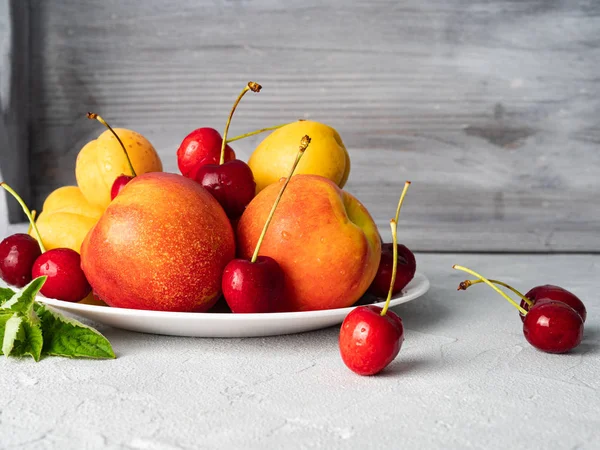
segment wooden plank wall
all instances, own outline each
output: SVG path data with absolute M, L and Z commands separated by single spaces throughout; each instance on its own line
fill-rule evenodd
M 28 20 L 29 8 L 27 3 L 19 0 L 0 0 L 0 180 L 5 181 L 20 193 L 26 201 L 30 201 L 29 157 L 28 108 L 29 82 L 29 24 Z M 7 227 L 7 213 L 14 221 L 25 220 L 20 207 L 10 196 L 0 193 L 0 233 Z
M 384 236 L 405 178 L 414 181 L 401 219 L 401 239 L 414 249 L 433 251 L 600 251 L 600 93 L 600 2 L 593 0 L 453 0 L 355 1 L 215 0 L 104 0 L 29 0 L 31 17 L 31 177 L 38 206 L 51 189 L 74 181 L 73 169 L 78 149 L 103 130 L 83 117 L 89 109 L 103 114 L 114 126 L 130 127 L 146 135 L 159 149 L 167 170 L 176 171 L 175 150 L 185 135 L 198 126 L 222 127 L 236 94 L 249 79 L 264 85 L 262 93 L 245 99 L 231 127 L 234 134 L 300 117 L 324 121 L 339 130 L 354 163 L 347 188 L 362 200 L 381 224 Z M 247 158 L 259 139 L 250 139 L 234 145 L 240 156 Z

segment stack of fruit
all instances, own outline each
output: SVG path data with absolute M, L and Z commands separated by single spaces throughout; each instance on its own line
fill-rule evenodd
M 391 278 L 392 245 L 382 244 L 376 224 L 364 206 L 352 195 L 342 190 L 350 171 L 350 158 L 338 133 L 329 126 L 313 121 L 299 121 L 253 132 L 228 140 L 228 130 L 236 107 L 247 92 L 259 92 L 262 86 L 250 81 L 237 98 L 228 117 L 223 136 L 211 128 L 200 128 L 187 135 L 177 151 L 177 162 L 182 175 L 163 173 L 161 161 L 151 143 L 135 131 L 111 128 L 100 116 L 89 112 L 88 117 L 99 121 L 109 129 L 81 149 L 76 166 L 77 186 L 60 187 L 46 198 L 43 210 L 28 235 L 12 235 L 0 243 L 0 275 L 7 283 L 22 287 L 39 274 L 48 277 L 41 294 L 67 301 L 90 300 L 90 293 L 110 306 L 149 310 L 203 312 L 209 310 L 223 294 L 233 313 L 317 310 L 352 306 L 370 288 L 373 295 L 386 296 Z M 275 130 L 259 144 L 247 164 L 237 158 L 229 143 L 267 130 Z M 415 274 L 415 257 L 405 246 L 398 246 L 399 273 L 394 286 L 394 294 L 403 289 Z

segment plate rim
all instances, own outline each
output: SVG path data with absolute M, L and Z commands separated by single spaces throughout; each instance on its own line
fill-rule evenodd
M 300 316 L 307 318 L 316 317 L 323 317 L 348 313 L 359 305 L 355 305 L 343 308 L 290 312 L 260 313 L 252 313 L 236 314 L 228 312 L 224 313 L 163 311 L 123 308 L 67 302 L 62 300 L 48 298 L 38 295 L 35 299 L 41 303 L 75 314 L 79 313 L 99 313 L 114 316 L 128 316 L 177 319 L 206 318 L 217 321 L 221 320 L 232 321 L 260 321 L 268 318 L 281 320 L 296 319 Z M 417 290 L 406 300 L 407 296 L 392 297 L 390 307 L 396 306 L 411 301 L 424 295 L 429 291 L 431 284 L 425 273 L 417 271 L 409 284 L 419 279 Z M 383 301 L 369 304 L 381 307 L 385 304 L 385 299 Z

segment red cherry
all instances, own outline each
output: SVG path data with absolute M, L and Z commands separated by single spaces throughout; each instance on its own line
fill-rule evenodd
M 274 259 L 267 256 L 258 256 L 255 262 L 243 259 L 235 259 L 229 262 L 225 268 L 222 280 L 222 286 L 223 294 L 228 305 L 233 313 L 266 313 L 276 311 L 284 299 L 284 272 Z
M 113 200 L 134 177 L 123 174 L 118 177 L 115 180 L 111 188 L 111 200 Z
M 402 247 L 407 248 L 397 244 L 397 224 L 401 208 L 407 191 L 411 183 L 407 181 L 400 197 L 397 208 L 395 218 L 390 221 L 393 242 L 389 247 L 392 253 L 391 258 L 391 270 L 386 291 L 387 299 L 383 309 L 374 305 L 360 306 L 352 310 L 343 321 L 339 338 L 340 353 L 343 361 L 349 369 L 360 375 L 374 375 L 382 370 L 393 361 L 399 352 L 404 340 L 404 333 L 402 321 L 396 314 L 388 309 L 392 295 L 390 288 L 396 285 L 397 271 L 399 267 L 394 261 L 399 262 L 401 257 L 398 251 Z
M 32 280 L 32 268 L 35 261 L 41 254 L 40 247 L 37 240 L 27 234 L 19 233 L 9 236 L 0 242 L 0 278 L 9 284 L 18 287 L 23 287 Z
M 341 357 L 348 368 L 359 375 L 374 375 L 382 370 L 393 361 L 400 351 L 404 338 L 404 333 L 402 321 L 394 312 L 388 310 L 385 315 L 381 315 L 382 308 L 372 305 L 358 307 L 352 310 L 344 320 L 340 331 L 339 342 Z
M 236 159 L 220 165 L 216 164 L 208 164 L 203 166 L 198 169 L 195 180 L 210 192 L 221 205 L 230 219 L 235 219 L 239 218 L 255 195 L 256 185 L 251 169 L 245 162 Z
M 391 283 L 393 262 L 393 243 L 387 243 L 382 245 L 381 258 L 377 273 L 372 283 L 369 288 L 369 292 L 378 297 L 385 298 L 388 294 L 389 288 Z M 398 257 L 397 258 L 397 272 L 392 293 L 394 295 L 400 292 L 414 277 L 416 270 L 416 260 L 414 254 L 405 246 L 401 244 L 397 244 Z
M 222 142 L 222 138 L 219 132 L 212 128 L 200 128 L 193 131 L 189 134 L 185 138 L 177 150 L 177 161 L 179 169 L 183 176 L 192 179 L 196 179 L 197 172 L 200 167 L 209 164 L 219 164 Z M 225 162 L 234 160 L 236 156 L 232 148 L 228 145 L 225 146 Z
M 523 324 L 523 333 L 528 342 L 537 349 L 550 353 L 564 353 L 569 351 L 578 346 L 581 342 L 584 328 L 583 320 L 579 313 L 565 303 L 559 301 L 543 300 L 538 300 L 531 308 L 525 316 Z
M 541 300 L 548 300 L 561 302 L 573 308 L 581 317 L 584 323 L 585 322 L 587 315 L 586 307 L 580 299 L 572 293 L 567 290 L 555 285 L 543 285 L 541 286 L 536 286 L 526 293 L 525 296 L 532 301 L 534 305 Z M 523 299 L 520 306 L 527 311 L 530 309 L 528 304 Z M 526 316 L 520 315 L 523 321 Z
M 41 290 L 42 294 L 47 297 L 72 302 L 77 302 L 83 299 L 91 292 L 91 288 L 81 267 L 81 259 L 79 253 L 71 249 L 65 248 L 56 248 L 48 251 L 39 256 L 35 262 L 32 269 L 32 273 L 33 279 L 43 275 L 48 277 Z

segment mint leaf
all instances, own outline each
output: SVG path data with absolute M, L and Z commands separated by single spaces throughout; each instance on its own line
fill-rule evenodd
M 2 347 L 2 351 L 4 355 L 8 357 L 12 351 L 20 329 L 24 320 L 16 313 L 6 321 L 5 326 Z
M 104 359 L 116 357 L 109 341 L 101 334 L 96 330 L 81 323 L 73 319 L 62 316 L 57 312 L 49 308 L 42 305 L 36 305 L 36 311 L 41 321 L 41 326 L 44 339 L 44 343 L 42 353 L 46 355 L 61 356 L 74 358 L 79 357 Z
M 6 310 L 7 309 L 29 316 L 34 304 L 35 298 L 48 277 L 44 276 L 43 277 L 39 277 L 33 280 L 20 291 L 16 293 L 7 301 L 2 305 L 2 309 Z
M 5 333 L 5 329 L 7 321 L 14 315 L 12 312 L 4 311 L 0 311 L 0 342 L 3 342 L 4 337 Z M 0 354 L 3 354 L 2 350 L 1 352 L 0 350 Z
M 11 298 L 16 294 L 16 292 L 9 288 L 0 287 L 0 305 L 7 301 Z
M 23 321 L 18 332 L 10 356 L 20 356 L 31 355 L 36 362 L 40 359 L 43 346 L 43 337 L 41 328 L 39 324 L 31 324 L 26 321 Z

